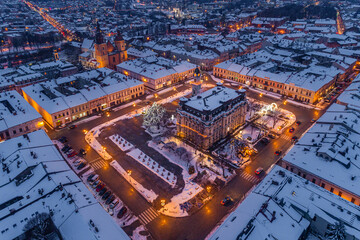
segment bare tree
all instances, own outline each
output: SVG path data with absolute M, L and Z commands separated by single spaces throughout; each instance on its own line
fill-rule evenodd
M 345 232 L 345 228 L 344 223 L 340 221 L 341 222 L 338 222 L 329 226 L 329 230 L 325 233 L 326 240 L 345 240 L 346 237 Z
M 156 126 L 159 128 L 159 124 L 162 122 L 166 112 L 165 108 L 155 102 L 152 106 L 147 109 L 144 115 L 143 120 L 143 125 L 147 127 Z
M 23 231 L 27 232 L 29 231 L 31 235 L 31 239 L 44 240 L 48 238 L 45 236 L 51 232 L 50 226 L 51 228 L 50 216 L 48 213 L 42 212 L 44 213 L 38 213 L 33 217 L 29 219 L 29 220 L 24 227 Z

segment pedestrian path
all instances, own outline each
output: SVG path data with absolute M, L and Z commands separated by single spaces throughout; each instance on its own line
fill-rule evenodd
M 255 184 L 259 182 L 259 179 L 256 177 L 249 174 L 245 172 L 243 172 L 239 175 L 246 180 Z
M 94 168 L 94 170 L 102 169 L 101 168 L 108 166 L 108 163 L 102 159 L 100 159 L 95 161 L 94 161 L 89 164 Z
M 279 138 L 281 138 L 285 140 L 291 140 L 292 136 L 290 135 L 283 135 Z
M 159 214 L 154 208 L 150 207 L 150 208 L 141 213 L 138 217 L 140 221 L 143 225 L 145 225 L 149 223 L 159 216 Z

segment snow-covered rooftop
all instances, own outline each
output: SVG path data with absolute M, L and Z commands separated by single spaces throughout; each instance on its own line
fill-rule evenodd
M 0 154 L 4 168 L 1 172 L 0 201 L 0 239 L 13 239 L 24 233 L 24 227 L 31 218 L 41 213 L 48 213 L 64 239 L 92 239 L 97 240 L 102 239 L 106 240 L 111 239 L 130 239 L 121 228 L 101 206 L 86 187 L 76 175 L 69 167 L 49 138 L 43 130 L 39 130 L 26 135 L 8 140 L 0 144 Z M 91 226 L 90 219 L 98 230 Z

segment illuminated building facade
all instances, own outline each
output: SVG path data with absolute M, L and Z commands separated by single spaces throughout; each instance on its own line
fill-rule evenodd
M 102 34 L 101 31 L 99 24 L 97 24 L 97 25 L 94 48 L 95 48 L 95 56 L 96 60 L 98 63 L 98 68 L 101 68 L 106 67 L 111 69 L 115 69 L 117 64 L 118 64 L 127 60 L 127 52 L 125 46 L 125 42 L 121 35 L 119 31 L 118 31 L 117 35 L 114 40 L 115 47 L 110 41 L 105 42 Z
M 178 136 L 192 143 L 202 149 L 209 149 L 213 144 L 222 139 L 239 127 L 245 123 L 245 119 L 247 107 L 246 95 L 244 89 L 235 90 L 225 87 L 219 82 L 216 87 L 207 91 L 192 97 L 188 99 L 184 98 L 180 98 L 180 106 L 177 110 L 177 130 Z
M 32 132 L 44 128 L 44 123 L 40 114 L 28 103 L 21 96 L 18 92 L 14 91 L 7 91 L 9 92 L 0 93 L 0 141 L 20 136 L 24 134 Z

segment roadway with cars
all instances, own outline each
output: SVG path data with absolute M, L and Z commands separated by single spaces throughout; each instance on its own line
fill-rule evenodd
M 87 151 L 85 158 L 91 166 L 101 166 L 96 169 L 96 173 L 100 175 L 102 181 L 112 189 L 112 190 L 136 216 L 140 216 L 141 222 L 146 224 L 146 227 L 155 239 L 203 239 L 225 215 L 229 213 L 252 187 L 262 179 L 256 175 L 255 170 L 261 166 L 266 172 L 281 156 L 274 155 L 276 150 L 281 150 L 283 155 L 292 145 L 291 139 L 294 135 L 299 137 L 314 123 L 310 122 L 313 118 L 317 119 L 322 115 L 323 111 L 311 109 L 289 104 L 283 105 L 281 100 L 275 100 L 264 95 L 261 98 L 258 93 L 248 91 L 247 96 L 269 103 L 275 102 L 282 108 L 294 113 L 297 120 L 302 123 L 298 126 L 293 124 L 295 131 L 290 134 L 287 128 L 284 133 L 275 139 L 271 139 L 267 145 L 260 143 L 257 145 L 258 153 L 252 157 L 250 163 L 242 170 L 237 170 L 237 176 L 215 194 L 212 200 L 199 210 L 189 217 L 181 218 L 168 217 L 157 213 L 154 209 L 158 209 L 161 207 L 156 203 L 154 206 L 149 203 L 122 177 L 105 161 L 101 159 L 97 153 L 85 142 L 83 130 L 85 129 L 89 130 L 94 127 L 113 118 L 123 115 L 136 109 L 140 109 L 147 105 L 148 101 L 144 99 L 141 103 L 120 110 L 116 112 L 111 112 L 111 116 L 107 117 L 106 116 L 84 123 L 73 129 L 63 129 L 59 131 L 49 131 L 50 137 L 55 138 L 62 136 L 67 136 L 69 143 L 75 150 L 84 149 Z M 220 203 L 227 195 L 233 199 L 233 203 L 223 207 Z M 119 126 L 131 129 L 131 125 L 137 125 L 139 120 L 136 118 L 129 120 L 127 126 Z M 175 93 L 173 89 L 172 91 L 160 95 L 158 99 L 164 98 Z M 133 177 L 140 182 L 149 180 L 142 179 L 142 174 L 137 174 Z M 184 85 L 176 89 L 181 92 L 190 86 Z M 131 228 L 128 227 L 123 229 L 131 235 Z M 176 108 L 176 102 L 171 104 Z

